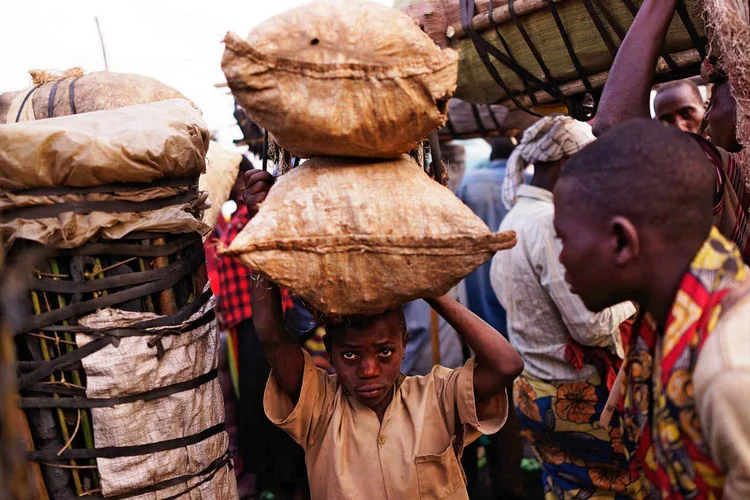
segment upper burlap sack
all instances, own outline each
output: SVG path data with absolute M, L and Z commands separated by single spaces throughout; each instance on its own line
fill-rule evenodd
M 0 123 L 13 123 L 17 121 L 28 121 L 89 112 L 114 109 L 141 104 L 179 98 L 186 99 L 180 92 L 154 79 L 142 75 L 118 73 L 106 71 L 89 73 L 84 75 L 80 69 L 72 69 L 61 75 L 56 75 L 37 70 L 31 71 L 34 86 L 24 90 L 0 94 Z
M 457 53 L 439 49 L 409 16 L 388 7 L 360 0 L 318 0 L 274 17 L 252 30 L 246 42 L 230 32 L 226 36 L 222 67 L 232 92 L 252 120 L 269 131 L 283 148 L 300 157 L 309 157 L 314 155 L 393 158 L 416 147 L 416 143 L 445 122 L 448 101 L 455 89 L 457 78 Z
M 187 100 L 175 99 L 106 111 L 102 111 L 22 123 L 0 124 L 0 189 L 17 190 L 28 188 L 57 186 L 84 187 L 118 182 L 127 183 L 148 183 L 162 178 L 197 177 L 204 169 L 209 140 L 209 133 L 199 111 Z
M 334 315 L 375 314 L 420 297 L 435 297 L 444 294 L 464 277 L 499 251 L 515 245 L 515 232 L 492 234 L 488 227 L 449 190 L 430 179 L 410 157 L 404 155 L 400 159 L 383 162 L 354 161 L 350 159 L 314 158 L 278 179 L 257 214 L 234 240 L 226 252 L 300 296 L 319 311 Z

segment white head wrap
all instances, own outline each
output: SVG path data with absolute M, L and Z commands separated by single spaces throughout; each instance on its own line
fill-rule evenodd
M 525 131 L 521 141 L 509 158 L 506 165 L 506 172 L 502 190 L 502 200 L 506 208 L 510 209 L 516 197 L 518 188 L 524 183 L 524 170 L 531 164 L 539 162 L 551 162 L 558 161 L 579 151 L 588 144 L 595 140 L 591 126 L 587 123 L 578 121 L 568 116 L 558 115 L 543 118 Z

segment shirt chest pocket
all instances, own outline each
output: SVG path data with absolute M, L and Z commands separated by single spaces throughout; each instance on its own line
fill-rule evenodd
M 452 442 L 445 451 L 438 455 L 429 455 L 417 456 L 415 459 L 420 499 L 468 499 L 465 486 L 465 476 L 456 456 Z

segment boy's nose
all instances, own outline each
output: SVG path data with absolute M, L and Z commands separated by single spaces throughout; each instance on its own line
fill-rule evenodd
M 376 378 L 379 374 L 380 370 L 377 362 L 374 358 L 364 357 L 360 365 L 360 378 Z

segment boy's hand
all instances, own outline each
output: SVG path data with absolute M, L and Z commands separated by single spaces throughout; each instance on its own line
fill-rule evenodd
M 264 201 L 276 179 L 268 172 L 257 169 L 252 169 L 244 174 L 245 188 L 242 193 L 242 198 L 248 209 L 250 217 L 255 216 L 259 209 L 260 204 Z

